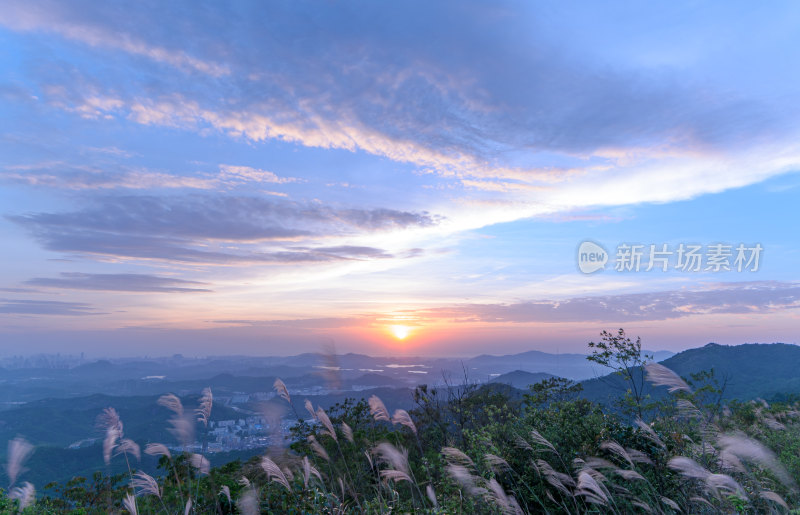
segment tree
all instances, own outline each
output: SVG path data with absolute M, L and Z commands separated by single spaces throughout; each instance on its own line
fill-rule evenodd
M 612 369 L 617 374 L 622 377 L 628 386 L 623 402 L 623 408 L 627 411 L 634 411 L 639 418 L 643 420 L 644 404 L 646 397 L 644 393 L 645 384 L 645 372 L 643 366 L 649 361 L 654 360 L 652 355 L 642 354 L 641 345 L 641 338 L 637 337 L 635 341 L 626 335 L 624 329 L 620 328 L 616 335 L 604 330 L 601 334 L 601 339 L 598 343 L 589 341 L 588 346 L 593 350 L 587 359 L 600 365 Z

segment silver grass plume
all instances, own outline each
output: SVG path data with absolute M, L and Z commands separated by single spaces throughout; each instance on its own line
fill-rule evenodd
M 702 414 L 698 408 L 690 401 L 685 399 L 678 399 L 676 402 L 677 409 L 680 416 L 688 418 L 702 419 Z
M 676 471 L 685 477 L 689 478 L 705 480 L 711 473 L 692 459 L 683 456 L 672 457 L 668 462 L 668 467 L 671 469 Z
M 36 495 L 34 486 L 29 482 L 25 482 L 21 485 L 10 489 L 8 496 L 11 499 L 19 500 L 19 506 L 20 510 L 24 510 L 35 503 Z
M 669 498 L 661 496 L 661 500 L 662 502 L 677 512 L 681 512 L 679 505 L 673 500 Z
M 157 404 L 166 408 L 170 410 L 174 413 L 179 416 L 183 416 L 184 412 L 183 406 L 180 400 L 176 395 L 171 393 L 160 396 L 158 400 Z
M 651 362 L 644 365 L 646 372 L 646 379 L 656 386 L 667 386 L 670 393 L 678 391 L 683 391 L 691 393 L 691 389 L 683 379 L 670 369 L 660 364 Z
M 127 493 L 125 497 L 122 502 L 125 509 L 132 515 L 138 515 L 138 511 L 135 498 L 131 493 Z
M 490 501 L 495 503 L 500 509 L 502 513 L 507 514 L 516 513 L 515 507 L 518 507 L 515 500 L 512 502 L 513 497 L 509 497 L 495 478 L 491 478 L 487 483 L 487 496 Z
M 432 486 L 433 485 L 428 484 L 426 488 L 426 494 L 428 498 L 431 502 L 433 504 L 434 508 L 438 508 L 438 503 L 436 497 L 435 492 Z
M 573 460 L 573 464 L 577 470 L 582 470 L 587 468 L 597 470 L 603 469 L 616 470 L 618 467 L 614 463 L 602 458 L 591 456 L 583 460 L 577 459 Z
M 162 494 L 161 490 L 155 478 L 142 471 L 138 471 L 134 475 L 130 485 L 135 489 L 138 489 L 137 496 L 146 495 L 154 495 L 161 499 Z
M 260 511 L 259 502 L 255 490 L 250 486 L 248 486 L 240 497 L 237 502 L 237 506 L 240 512 L 244 515 L 259 515 Z
M 140 462 L 141 458 L 140 446 L 132 440 L 127 438 L 119 441 L 115 451 L 114 455 L 127 454 L 132 454 Z
M 183 446 L 188 446 L 195 442 L 195 429 L 196 421 L 189 415 L 180 415 L 176 414 L 168 420 L 168 421 L 171 426 L 168 430 Z
M 759 496 L 763 498 L 771 501 L 781 506 L 786 510 L 789 511 L 790 509 L 788 505 L 782 497 L 776 493 L 771 491 L 760 491 Z
M 381 399 L 375 395 L 372 395 L 368 401 L 370 408 L 371 413 L 375 421 L 382 421 L 391 422 L 390 418 L 389 413 Z
M 316 413 L 317 419 L 323 425 L 324 429 L 323 433 L 331 437 L 333 440 L 338 442 L 338 438 L 334 427 L 330 419 L 327 414 L 322 408 L 323 407 L 318 407 Z
M 535 443 L 546 448 L 552 452 L 557 454 L 556 450 L 552 443 L 542 436 L 539 432 L 535 430 L 531 430 L 531 437 Z
M 287 491 L 291 491 L 291 487 L 285 475 L 278 465 L 268 457 L 264 456 L 261 461 L 261 467 L 266 473 L 269 481 L 273 481 L 283 486 Z
M 9 486 L 13 486 L 21 473 L 26 470 L 24 464 L 33 452 L 34 446 L 22 437 L 17 437 L 9 441 L 8 446 L 6 472 L 9 478 L 10 482 Z
M 220 494 L 224 495 L 228 501 L 229 504 L 232 504 L 232 501 L 230 493 L 230 489 L 228 485 L 223 485 L 220 490 Z
M 501 474 L 507 472 L 511 470 L 511 468 L 507 461 L 500 457 L 490 453 L 484 455 L 485 461 L 489 464 L 490 468 L 497 474 Z
M 649 456 L 643 452 L 636 449 L 628 448 L 626 450 L 630 458 L 634 463 L 649 464 L 653 463 Z
M 343 434 L 345 437 L 345 439 L 351 443 L 354 443 L 354 439 L 353 432 L 350 426 L 344 422 L 342 422 L 340 426 Z
M 309 460 L 307 456 L 304 456 L 302 463 L 303 464 L 304 480 L 304 487 L 308 488 L 309 481 L 312 475 L 316 477 L 321 482 L 323 482 L 322 477 L 319 471 L 315 467 L 311 465 Z
M 568 495 L 570 494 L 569 487 L 575 487 L 575 482 L 569 475 L 557 471 L 547 462 L 541 459 L 537 459 L 535 464 L 538 471 L 550 485 L 554 487 L 563 493 Z
M 586 501 L 594 504 L 607 505 L 609 501 L 608 497 L 602 487 L 588 471 L 581 471 L 578 476 L 578 480 L 576 494 L 585 498 Z
M 476 482 L 477 478 L 464 466 L 454 463 L 449 463 L 446 467 L 447 474 L 457 483 L 471 495 L 484 495 L 488 490 L 477 486 Z
M 213 403 L 213 395 L 210 387 L 207 387 L 202 390 L 202 395 L 200 399 L 199 407 L 195 411 L 199 421 L 201 421 L 207 428 L 211 414 Z
M 391 467 L 392 469 L 401 471 L 409 475 L 408 456 L 408 452 L 404 449 L 399 449 L 387 442 L 382 442 L 374 448 L 373 452 L 378 455 L 381 461 Z
M 396 409 L 391 421 L 394 425 L 398 424 L 407 427 L 416 435 L 417 431 L 416 427 L 412 419 L 406 410 L 400 409 Z
M 273 386 L 278 396 L 285 400 L 291 405 L 291 398 L 287 388 L 284 382 L 280 378 L 276 378 L 274 382 Z
M 605 441 L 600 444 L 600 448 L 607 451 L 616 456 L 627 462 L 630 468 L 634 468 L 633 461 L 631 457 L 625 449 L 621 445 L 616 442 L 612 441 Z
M 412 479 L 408 474 L 404 472 L 399 470 L 389 469 L 384 469 L 379 471 L 381 479 L 387 482 L 391 480 L 395 482 L 404 481 L 411 483 L 413 483 Z
M 165 445 L 158 443 L 151 443 L 147 444 L 144 450 L 144 453 L 151 456 L 165 456 L 169 459 L 171 459 L 171 454 L 169 450 Z
M 766 426 L 771 429 L 778 431 L 782 431 L 786 430 L 786 426 L 774 418 L 769 416 L 766 416 L 763 421 Z
M 628 481 L 640 480 L 643 481 L 647 480 L 643 476 L 634 470 L 617 469 L 613 472 Z
M 304 404 L 305 408 L 310 414 L 312 418 L 316 420 L 316 413 L 313 407 L 313 404 L 307 399 L 306 399 Z
M 280 468 L 286 477 L 290 482 L 294 480 L 294 474 L 291 469 L 287 466 L 284 466 Z
M 319 443 L 313 435 L 308 435 L 307 440 L 312 450 L 317 456 L 326 461 L 330 461 L 329 455 L 322 445 Z
M 102 413 L 97 417 L 97 424 L 101 429 L 105 431 L 105 435 L 103 443 L 103 454 L 105 463 L 109 465 L 112 455 L 112 453 L 117 444 L 118 440 L 123 437 L 123 425 L 119 416 L 114 408 L 110 407 L 104 409 Z
M 792 489 L 796 489 L 797 485 L 795 481 L 782 465 L 778 461 L 774 453 L 759 442 L 741 435 L 723 435 L 718 439 L 718 443 L 723 451 L 726 452 L 746 461 L 754 462 L 765 468 L 770 470 L 784 485 Z
M 747 500 L 747 496 L 743 488 L 731 477 L 725 474 L 710 474 L 706 479 L 706 485 L 715 493 L 720 490 L 728 492 L 730 494 L 735 494 Z
M 194 453 L 190 457 L 190 463 L 199 473 L 204 475 L 208 475 L 210 470 L 210 463 L 203 455 Z
M 455 463 L 464 466 L 474 467 L 474 463 L 472 459 L 460 450 L 454 447 L 442 447 L 441 452 L 445 457 L 448 462 Z
M 635 422 L 638 427 L 642 430 L 643 434 L 646 438 L 657 445 L 662 448 L 666 447 L 664 443 L 651 426 L 642 420 L 637 418 Z

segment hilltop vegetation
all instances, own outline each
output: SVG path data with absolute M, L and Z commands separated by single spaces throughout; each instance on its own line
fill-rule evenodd
M 797 479 L 800 475 L 800 413 L 795 402 L 723 401 L 725 381 L 710 371 L 689 374 L 685 379 L 664 366 L 647 362 L 640 345 L 619 331 L 592 345 L 592 360 L 608 369 L 628 387 L 613 400 L 613 410 L 585 398 L 580 383 L 551 377 L 531 386 L 525 394 L 503 383 L 482 385 L 468 383 L 441 388 L 422 385 L 413 391 L 413 408 L 401 409 L 371 394 L 368 400 L 347 399 L 326 408 L 297 399 L 281 380 L 274 383 L 278 398 L 265 410 L 265 416 L 281 417 L 278 407 L 289 412 L 298 420 L 283 437 L 284 445 L 273 445 L 261 455 L 215 468 L 202 453 L 173 451 L 151 440 L 146 447 L 135 431 L 141 427 L 111 408 L 102 411 L 103 446 L 84 449 L 104 456 L 110 475 L 95 473 L 60 484 L 38 485 L 38 498 L 23 465 L 38 467 L 25 440 L 13 439 L 8 454 L 9 493 L 0 500 L 0 509 L 33 513 L 104 513 L 127 510 L 132 513 L 377 513 L 400 512 L 449 513 L 781 513 L 800 506 Z M 165 411 L 168 436 L 186 446 L 205 435 L 215 409 L 209 389 L 201 398 L 185 399 L 194 410 L 172 395 L 162 396 L 152 409 Z M 670 392 L 656 398 L 641 387 L 647 383 Z M 149 472 L 136 470 L 149 459 Z M 730 350 L 710 348 L 730 358 Z M 144 415 L 131 410 L 130 417 Z M 279 433 L 281 424 L 270 426 Z

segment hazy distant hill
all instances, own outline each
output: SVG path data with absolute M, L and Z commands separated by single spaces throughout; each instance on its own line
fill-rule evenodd
M 483 355 L 467 359 L 453 358 L 395 357 L 370 356 L 352 353 L 332 356 L 314 352 L 285 357 L 216 356 L 204 358 L 189 358 L 178 356 L 159 358 L 135 358 L 89 361 L 56 362 L 52 368 L 42 368 L 37 360 L 35 368 L 20 366 L 0 370 L 0 410 L 12 408 L 20 403 L 49 398 L 76 398 L 99 393 L 118 396 L 146 396 L 173 392 L 181 394 L 196 393 L 206 386 L 221 394 L 270 392 L 274 381 L 278 376 L 292 389 L 305 389 L 327 385 L 330 373 L 338 376 L 339 386 L 345 390 L 357 390 L 370 387 L 384 387 L 409 388 L 421 383 L 436 384 L 461 382 L 466 377 L 469 381 L 486 382 L 497 376 L 518 370 L 531 373 L 543 373 L 580 380 L 598 376 L 605 372 L 586 360 L 584 354 L 554 354 L 536 351 L 508 355 Z M 670 353 L 662 351 L 654 354 L 659 357 L 667 357 Z
M 502 374 L 519 370 L 530 372 L 541 372 L 577 380 L 584 379 L 596 376 L 596 366 L 587 360 L 585 354 L 554 354 L 537 351 L 529 351 L 523 353 L 497 356 L 491 355 L 481 355 L 465 361 L 465 365 L 469 368 L 470 372 L 480 377 L 481 373 L 485 377 L 491 374 Z
M 759 397 L 766 399 L 800 393 L 800 346 L 780 343 L 768 344 L 746 344 L 731 346 L 710 343 L 703 347 L 680 352 L 660 363 L 686 378 L 693 373 L 713 369 L 717 378 L 725 382 L 725 399 L 747 400 Z M 600 378 L 584 381 L 584 396 L 592 400 L 603 402 L 619 395 L 621 388 L 624 392 L 624 385 L 620 377 L 615 375 L 609 375 Z M 647 384 L 648 392 L 657 395 L 664 395 L 664 389 L 654 389 Z
M 506 384 L 518 389 L 527 390 L 529 385 L 535 384 L 549 378 L 556 377 L 546 373 L 533 373 L 520 370 L 515 370 L 515 371 L 503 374 L 490 380 L 493 383 Z

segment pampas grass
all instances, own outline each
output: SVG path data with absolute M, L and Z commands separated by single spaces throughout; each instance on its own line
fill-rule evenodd
M 128 511 L 130 515 L 138 515 L 138 510 L 135 497 L 132 494 L 128 493 L 122 501 L 124 508 Z
M 417 432 L 416 427 L 411 417 L 406 410 L 397 409 L 392 417 L 391 422 L 396 425 L 399 424 L 403 426 L 408 427 L 416 436 Z
M 660 364 L 651 362 L 644 365 L 646 372 L 646 379 L 657 386 L 667 386 L 670 393 L 681 391 L 691 393 L 691 389 L 683 379 L 670 369 Z
M 190 463 L 197 471 L 199 473 L 203 475 L 208 475 L 210 471 L 210 462 L 201 454 L 194 453 L 190 455 Z
M 284 382 L 280 378 L 276 378 L 273 384 L 273 387 L 279 397 L 285 400 L 291 405 L 291 398 L 289 394 L 288 390 Z
M 182 403 L 179 398 L 175 395 L 170 393 L 160 396 L 157 402 L 160 405 L 170 410 L 176 415 L 180 417 L 184 415 L 184 409 Z
M 756 435 L 773 448 L 798 433 L 798 406 L 769 405 L 761 402 L 736 405 L 728 418 L 719 416 L 726 406 L 707 402 L 709 389 L 698 386 L 696 393 L 671 370 L 650 364 L 647 378 L 677 394 L 661 404 L 651 424 L 639 419 L 632 423 L 599 410 L 585 401 L 560 401 L 552 406 L 534 406 L 500 422 L 486 425 L 486 414 L 507 412 L 483 410 L 483 405 L 451 396 L 442 412 L 438 398 L 417 411 L 395 410 L 391 416 L 383 401 L 375 395 L 355 406 L 348 401 L 328 409 L 304 403 L 314 423 L 299 419 L 291 434 L 297 439 L 287 447 L 279 425 L 288 412 L 282 402 L 270 402 L 269 426 L 281 436 L 267 454 L 245 465 L 242 472 L 255 479 L 219 485 L 220 474 L 210 474 L 210 465 L 203 453 L 174 456 L 164 444 L 148 443 L 143 453 L 164 458 L 158 464 L 166 469 L 168 461 L 175 476 L 162 479 L 129 469 L 131 480 L 116 498 L 116 510 L 151 512 L 160 500 L 165 513 L 237 512 L 252 515 L 260 512 L 357 513 L 455 512 L 522 513 L 728 513 L 738 509 L 784 511 L 797 499 L 795 482 L 773 451 L 750 435 Z M 188 410 L 174 393 L 161 396 L 157 403 L 169 410 L 168 429 L 185 448 L 194 448 L 197 425 L 207 434 L 213 401 L 211 389 L 205 388 L 196 410 Z M 125 436 L 118 412 L 107 407 L 97 419 L 104 436 L 103 455 L 106 463 L 119 454 L 140 458 L 139 445 Z M 9 475 L 12 499 L 32 498 L 33 486 L 28 483 L 14 488 L 32 447 L 18 438 L 9 443 Z M 290 392 L 279 378 L 273 383 L 277 396 L 292 406 Z M 600 428 L 597 433 L 585 433 L 585 428 Z M 572 410 L 587 419 L 574 420 Z
M 267 475 L 268 480 L 275 482 L 283 486 L 288 491 L 292 490 L 287 477 L 277 464 L 268 457 L 262 457 L 260 465 Z
M 137 496 L 145 495 L 153 495 L 161 499 L 162 495 L 161 489 L 155 478 L 142 471 L 137 471 L 134 475 L 131 485 L 135 490 L 138 489 Z
M 762 444 L 752 439 L 740 434 L 720 435 L 718 442 L 723 451 L 740 459 L 755 463 L 771 471 L 784 485 L 793 490 L 797 490 L 797 484 L 794 478 L 791 477 L 786 470 L 778 461 L 774 453 Z
M 29 482 L 25 482 L 21 485 L 10 489 L 8 496 L 10 499 L 14 499 L 18 501 L 20 510 L 24 510 L 35 503 L 36 499 L 36 492 L 34 486 Z
M 8 442 L 7 460 L 6 467 L 6 472 L 9 478 L 9 487 L 13 487 L 19 476 L 27 469 L 23 466 L 33 452 L 34 448 L 28 441 L 20 437 L 16 437 Z
M 169 459 L 171 459 L 171 454 L 169 450 L 165 445 L 158 443 L 150 443 L 145 446 L 144 453 L 151 456 L 165 456 Z
M 213 395 L 210 386 L 203 389 L 200 401 L 199 407 L 195 409 L 195 413 L 200 421 L 207 427 L 211 414 L 213 403 Z
M 375 421 L 382 421 L 391 422 L 391 417 L 390 419 L 389 413 L 381 399 L 375 395 L 372 395 L 369 399 L 368 403 L 369 403 L 371 413 Z

